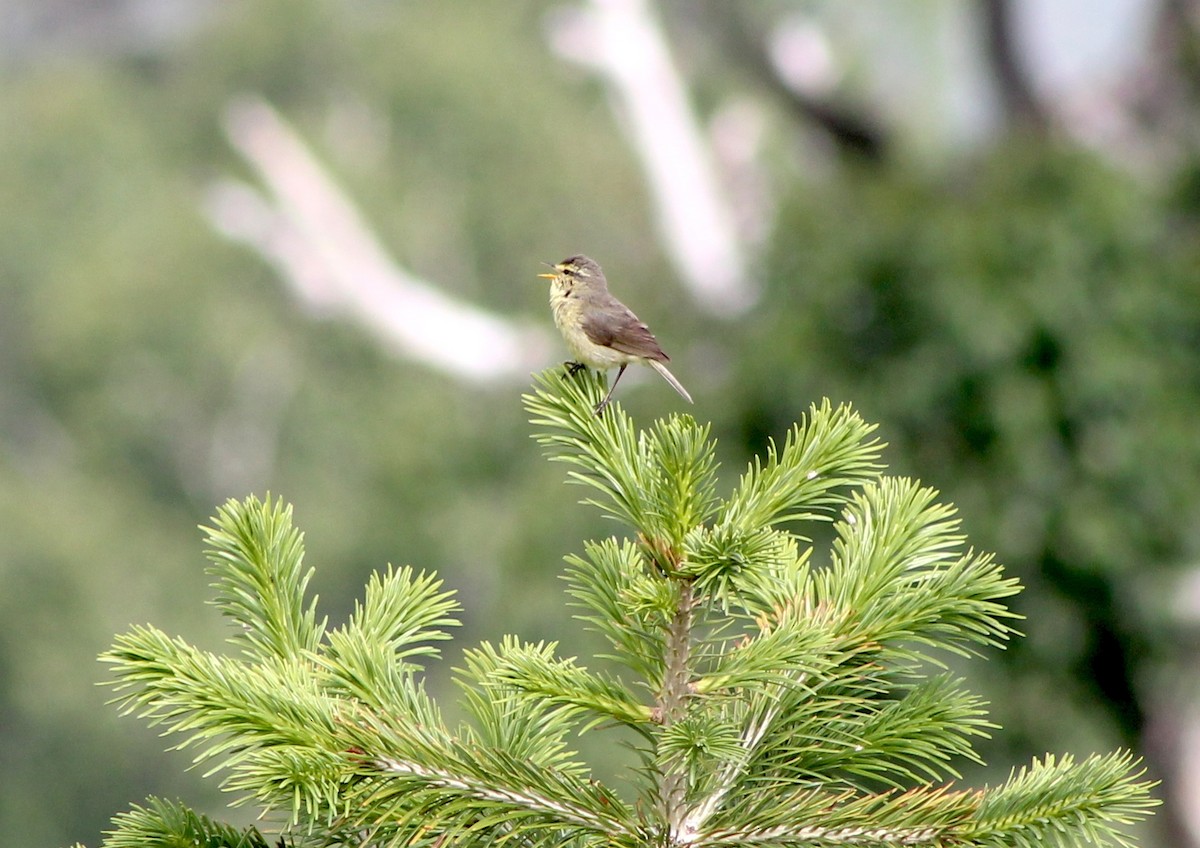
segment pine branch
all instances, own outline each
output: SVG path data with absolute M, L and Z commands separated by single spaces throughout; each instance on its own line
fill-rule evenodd
M 222 788 L 237 796 L 230 806 L 247 806 L 256 802 L 264 812 L 285 811 L 292 822 L 319 821 L 345 812 L 343 795 L 346 783 L 353 773 L 354 761 L 346 752 L 299 745 L 281 745 L 270 747 L 246 749 L 230 762 L 230 773 L 222 783 Z
M 798 845 L 940 845 L 954 842 L 955 824 L 962 821 L 974 811 L 977 801 L 975 793 L 950 790 L 946 787 L 920 786 L 907 791 L 858 795 L 850 791 L 829 791 L 823 788 L 780 789 L 763 791 L 727 816 L 715 816 L 710 827 L 696 832 L 690 844 L 705 846 L 730 846 L 741 844 L 784 847 Z
M 844 774 L 897 788 L 930 781 L 942 781 L 948 776 L 961 777 L 954 765 L 957 761 L 982 762 L 972 746 L 972 738 L 986 737 L 997 726 L 988 721 L 985 702 L 963 689 L 959 680 L 943 675 L 913 686 L 902 698 L 872 704 L 871 708 L 824 725 L 831 731 L 788 762 L 788 744 L 773 749 L 771 758 L 776 764 L 801 765 L 814 775 Z M 847 744 L 836 744 L 836 740 L 845 740 Z
M 464 656 L 465 667 L 456 679 L 463 693 L 463 706 L 475 723 L 463 732 L 464 739 L 496 750 L 503 750 L 515 757 L 525 759 L 534 764 L 548 766 L 573 775 L 582 775 L 588 768 L 569 747 L 568 736 L 579 725 L 574 706 L 555 706 L 530 696 L 515 687 L 506 687 L 495 679 L 497 669 L 505 662 L 501 655 L 486 644 L 479 649 L 467 651 Z
M 146 806 L 134 805 L 129 812 L 118 814 L 113 820 L 113 829 L 104 843 L 107 848 L 151 848 L 175 846 L 196 846 L 200 848 L 268 848 L 268 841 L 253 827 L 241 830 L 216 822 L 177 803 L 152 797 L 147 799 Z
M 539 388 L 522 398 L 533 425 L 550 429 L 533 437 L 546 448 L 549 458 L 576 466 L 568 474 L 569 479 L 600 491 L 605 497 L 584 499 L 615 518 L 637 528 L 651 525 L 651 509 L 645 489 L 645 469 L 649 464 L 648 449 L 644 440 L 638 438 L 632 422 L 618 403 L 612 403 L 600 417 L 592 411 L 604 396 L 603 378 L 583 368 L 572 376 L 558 370 L 544 371 L 534 376 Z
M 490 679 L 484 685 L 499 685 L 530 696 L 547 705 L 562 707 L 588 715 L 588 727 L 609 719 L 641 730 L 652 717 L 650 709 L 638 702 L 626 688 L 576 665 L 573 659 L 556 660 L 552 657 L 556 645 L 546 643 L 519 645 L 515 639 L 509 637 L 498 649 L 485 642 L 478 651 L 467 656 L 477 662 L 486 662 L 492 666 Z
M 951 677 L 941 676 L 912 687 L 905 695 L 892 699 L 860 699 L 852 703 L 836 691 L 821 691 L 803 700 L 800 694 L 758 707 L 771 720 L 761 721 L 761 744 L 749 752 L 744 768 L 748 775 L 744 783 L 747 792 L 765 780 L 790 781 L 843 782 L 861 787 L 880 785 L 898 788 L 958 775 L 954 765 L 957 760 L 979 761 L 970 740 L 987 735 L 994 725 L 987 721 L 983 702 L 963 689 Z
M 551 371 L 535 375 L 541 388 L 522 398 L 534 424 L 551 429 L 534 437 L 548 449 L 552 460 L 567 462 L 579 469 L 569 472 L 570 479 L 601 491 L 607 497 L 585 500 L 637 529 L 659 567 L 669 572 L 676 564 L 666 553 L 680 550 L 685 533 L 711 516 L 716 509 L 714 444 L 708 438 L 708 428 L 697 426 L 689 416 L 676 416 L 639 435 L 618 403 L 610 404 L 603 415 L 595 415 L 586 406 L 603 391 L 602 378 L 584 370 L 570 377 Z
M 429 642 L 450 639 L 450 634 L 440 628 L 459 624 L 450 614 L 459 609 L 452 592 L 440 592 L 441 582 L 430 575 L 416 574 L 408 567 L 397 570 L 390 567 L 383 575 L 373 574 L 368 582 L 364 600 L 356 603 L 355 610 L 346 625 L 329 632 L 327 648 L 314 657 L 332 676 L 336 690 L 382 709 L 403 698 L 411 685 L 411 674 L 421 669 L 411 658 L 422 656 L 437 657 L 440 651 Z
M 725 689 L 759 686 L 795 686 L 809 692 L 816 681 L 825 681 L 837 666 L 847 661 L 853 648 L 840 639 L 838 633 L 816 623 L 793 605 L 773 620 L 765 620 L 759 634 L 741 640 L 717 657 L 713 665 L 695 684 L 696 691 L 702 693 L 714 692 Z
M 123 712 L 149 719 L 151 725 L 166 724 L 166 733 L 186 736 L 176 748 L 203 746 L 196 760 L 209 760 L 244 748 L 280 745 L 314 745 L 337 738 L 331 719 L 337 705 L 321 691 L 309 663 L 280 660 L 253 666 L 196 649 L 179 638 L 171 638 L 157 628 L 142 626 L 120 637 L 100 659 L 113 665 L 114 683 Z
M 787 435 L 782 450 L 773 441 L 769 444 L 765 463 L 756 457 L 741 479 L 741 484 L 722 509 L 716 524 L 728 524 L 750 530 L 799 520 L 828 520 L 828 512 L 843 502 L 836 492 L 840 488 L 860 485 L 876 478 L 881 468 L 879 460 L 883 445 L 878 439 L 866 440 L 876 427 L 867 424 L 847 406 L 832 407 L 826 399 L 820 406 L 812 405 L 808 417 L 802 416 Z
M 244 506 L 231 499 L 219 510 L 212 527 L 201 527 L 208 535 L 210 573 L 218 579 L 215 585 L 219 592 L 216 603 L 241 629 L 230 639 L 245 646 L 253 657 L 287 657 L 316 648 L 325 625 L 316 623 L 316 598 L 304 607 L 305 592 L 313 570 L 302 571 L 303 549 L 302 535 L 292 527 L 292 508 L 279 502 L 272 504 L 269 494 L 264 502 L 250 496 Z
M 665 626 L 671 614 L 673 599 L 669 584 L 647 573 L 643 553 L 633 543 L 610 539 L 585 544 L 585 557 L 568 556 L 566 577 L 569 583 L 568 593 L 576 600 L 576 605 L 591 612 L 577 616 L 605 638 L 616 653 L 607 657 L 624 665 L 643 680 L 651 692 L 661 689 L 665 663 Z
M 349 706 L 324 691 L 311 663 L 301 660 L 270 660 L 257 666 L 203 652 L 150 627 L 140 627 L 121 637 L 102 659 L 113 664 L 122 711 L 148 719 L 151 725 L 166 724 L 166 733 L 184 737 L 174 747 L 199 749 L 193 761 L 213 763 L 206 775 L 225 770 L 225 788 L 243 794 L 242 803 L 255 800 L 268 809 L 283 807 L 297 815 L 337 806 L 338 787 L 350 769 L 337 719 Z M 408 702 L 419 700 L 410 693 Z
M 481 840 L 527 838 L 540 842 L 550 833 L 558 840 L 581 837 L 599 837 L 618 845 L 640 846 L 642 827 L 629 807 L 601 784 L 545 765 L 536 765 L 509 752 L 478 745 L 467 747 L 451 741 L 434 747 L 397 728 L 361 726 L 364 745 L 380 739 L 387 750 L 365 761 L 361 772 L 366 779 L 350 790 L 348 809 L 359 812 L 358 824 L 398 841 L 429 830 L 448 834 L 465 833 Z
M 910 647 L 921 644 L 962 655 L 971 654 L 971 645 L 997 646 L 1013 632 L 1004 620 L 1016 617 L 999 601 L 1020 591 L 1017 580 L 1005 577 L 988 555 L 957 554 L 963 540 L 951 507 L 933 503 L 936 493 L 903 478 L 886 478 L 855 493 L 839 524 L 830 568 L 814 576 L 814 592 L 818 604 L 855 612 L 858 638 L 886 644 L 892 652 L 906 653 L 923 660 L 937 659 Z
M 1159 802 L 1148 795 L 1155 782 L 1143 780 L 1145 770 L 1129 752 L 1120 751 L 1109 755 L 1092 755 L 1077 764 L 1070 755 L 1047 757 L 1015 772 L 1005 784 L 984 794 L 973 821 L 963 829 L 963 836 L 985 846 L 1015 846 L 1019 848 L 1039 848 L 1043 846 L 1069 846 L 1085 841 L 1095 844 L 1111 843 L 1127 847 L 1135 844 L 1119 828 L 1144 818 Z
M 676 551 L 682 548 L 684 536 L 693 528 L 699 526 L 713 515 L 717 503 L 715 445 L 709 438 L 708 425 L 678 426 L 674 417 L 668 421 L 658 420 L 645 438 L 650 474 L 648 489 L 653 526 L 638 528 L 643 535 L 659 537 L 666 546 Z

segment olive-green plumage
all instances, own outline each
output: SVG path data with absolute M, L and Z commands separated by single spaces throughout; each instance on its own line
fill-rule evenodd
M 555 323 L 579 365 L 601 370 L 619 367 L 618 373 L 605 397 L 595 409 L 599 414 L 609 402 L 620 378 L 630 363 L 643 362 L 656 370 L 690 404 L 692 397 L 664 365 L 669 359 L 645 324 L 629 309 L 609 293 L 606 279 L 599 265 L 588 257 L 577 254 L 553 266 L 554 272 L 538 276 L 550 279 L 550 302 Z

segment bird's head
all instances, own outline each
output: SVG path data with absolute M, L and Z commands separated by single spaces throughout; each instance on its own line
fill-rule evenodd
M 606 279 L 599 265 L 587 256 L 577 255 L 568 258 L 554 265 L 545 264 L 552 269 L 552 273 L 539 274 L 538 278 L 546 278 L 551 280 L 552 289 L 565 293 L 577 288 L 587 291 L 607 289 Z

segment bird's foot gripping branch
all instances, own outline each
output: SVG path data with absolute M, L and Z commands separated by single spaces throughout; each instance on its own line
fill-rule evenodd
M 915 481 L 883 476 L 872 430 L 848 407 L 814 407 L 723 495 L 709 430 L 688 416 L 672 416 L 640 431 L 616 403 L 600 418 L 591 412 L 604 387 L 591 373 L 568 379 L 557 369 L 541 375 L 525 401 L 541 443 L 595 505 L 625 525 L 621 535 L 587 543 L 568 560 L 569 593 L 583 621 L 607 640 L 606 659 L 589 664 L 557 656 L 555 646 L 507 638 L 467 651 L 457 672 L 464 722 L 450 726 L 422 685 L 422 667 L 453 622 L 455 603 L 434 577 L 399 568 L 373 577 L 349 622 L 329 630 L 307 597 L 302 542 L 287 508 L 269 499 L 227 503 L 207 533 L 218 606 L 235 624 L 233 655 L 210 654 L 150 626 L 127 632 L 106 652 L 124 708 L 155 721 L 225 777 L 225 787 L 271 814 L 279 834 L 229 827 L 157 798 L 118 817 L 107 844 L 372 845 L 670 846 L 1015 845 L 1127 844 L 1124 826 L 1145 816 L 1153 803 L 1135 760 L 1127 753 L 1037 759 L 994 788 L 956 788 L 956 764 L 977 759 L 971 741 L 995 731 L 979 699 L 945 671 L 940 660 L 996 648 L 1013 633 L 1003 600 L 1019 589 L 987 555 L 966 549 L 952 510 Z M 618 732 L 637 754 L 622 786 L 604 785 L 572 749 L 575 734 Z M 816 521 L 831 524 L 831 545 L 815 552 L 805 535 Z

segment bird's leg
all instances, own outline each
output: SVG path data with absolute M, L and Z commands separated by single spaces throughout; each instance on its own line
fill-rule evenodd
M 603 400 L 595 407 L 594 412 L 596 415 L 600 415 L 609 403 L 612 397 L 617 384 L 627 367 L 627 364 L 622 364 L 607 393 Z
M 586 367 L 584 363 L 576 361 L 568 361 L 564 363 L 569 376 L 573 376 Z

